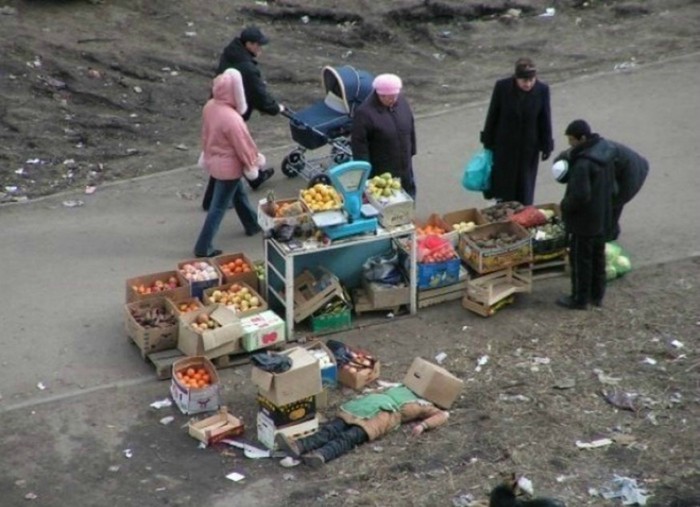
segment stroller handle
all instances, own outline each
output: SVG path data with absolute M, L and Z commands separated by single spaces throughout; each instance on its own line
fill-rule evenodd
M 301 129 L 309 130 L 315 133 L 316 135 L 321 136 L 325 143 L 330 143 L 331 141 L 330 137 L 313 126 L 306 123 L 298 118 L 295 111 L 285 106 L 284 110 L 280 114 L 285 117 L 289 119 L 295 126 Z

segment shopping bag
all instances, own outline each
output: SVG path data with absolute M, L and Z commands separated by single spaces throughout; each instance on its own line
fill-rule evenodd
M 493 160 L 493 155 L 490 149 L 480 149 L 469 161 L 465 167 L 462 179 L 462 185 L 466 190 L 482 192 L 490 189 L 491 179 L 491 171 Z

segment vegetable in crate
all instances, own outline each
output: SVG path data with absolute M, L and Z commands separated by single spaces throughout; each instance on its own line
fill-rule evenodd
M 177 324 L 177 318 L 169 311 L 159 307 L 155 307 L 151 308 L 131 308 L 130 312 L 139 325 L 145 328 L 166 328 Z
M 482 215 L 490 222 L 497 222 L 509 220 L 510 216 L 521 211 L 524 207 L 521 203 L 514 201 L 508 201 L 499 203 L 481 210 Z
M 546 215 L 539 209 L 533 206 L 527 206 L 518 212 L 511 215 L 510 220 L 521 225 L 522 226 L 527 228 L 545 224 L 548 220 Z

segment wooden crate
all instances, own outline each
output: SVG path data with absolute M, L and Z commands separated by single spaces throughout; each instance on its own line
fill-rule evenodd
M 353 308 L 357 315 L 362 315 L 363 313 L 376 311 L 387 312 L 392 312 L 397 315 L 402 305 L 380 306 L 375 306 L 368 296 L 364 288 L 355 288 L 352 292 Z
M 542 260 L 522 265 L 516 268 L 516 273 L 523 273 L 530 270 L 533 281 L 563 276 L 567 276 L 569 272 L 569 261 L 568 254 L 564 252 L 553 258 L 546 260 Z
M 484 317 L 488 317 L 494 314 L 502 308 L 514 302 L 515 296 L 512 294 L 492 305 L 486 305 L 478 301 L 471 299 L 468 294 L 465 294 L 462 299 L 462 306 L 467 309 Z
M 489 307 L 493 305 L 515 293 L 522 292 L 531 292 L 532 286 L 532 272 L 528 269 L 524 268 L 518 272 L 515 267 L 510 267 L 503 270 L 474 278 L 467 282 L 467 295 L 470 300 L 475 301 Z

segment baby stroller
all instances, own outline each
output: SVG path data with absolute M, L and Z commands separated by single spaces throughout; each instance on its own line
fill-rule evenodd
M 301 175 L 308 181 L 322 179 L 326 170 L 330 167 L 350 160 L 352 156 L 349 141 L 352 125 L 352 118 L 356 107 L 371 93 L 373 76 L 365 71 L 359 71 L 351 66 L 334 67 L 326 66 L 322 69 L 322 82 L 326 98 L 298 112 L 287 110 L 283 113 L 290 121 L 290 127 L 293 140 L 299 145 L 282 160 L 281 169 L 287 177 L 295 177 Z M 315 158 L 307 158 L 307 151 L 320 148 L 326 145 L 330 145 L 330 154 Z

